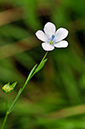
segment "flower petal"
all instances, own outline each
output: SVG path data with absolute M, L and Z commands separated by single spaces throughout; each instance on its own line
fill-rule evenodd
M 63 41 L 59 41 L 61 42 L 55 44 L 54 46 L 58 48 L 64 48 L 68 46 L 68 42 L 64 40 Z
M 37 38 L 42 41 L 46 41 L 47 39 L 47 38 L 44 32 L 40 30 L 39 30 L 35 33 L 37 37 Z
M 48 43 L 42 43 L 42 48 L 46 51 L 52 51 L 54 48 L 54 46 L 53 46 Z
M 51 38 L 52 35 L 54 35 L 56 28 L 54 24 L 50 22 L 47 22 L 44 27 L 44 32 L 45 32 L 47 36 Z
M 55 42 L 58 42 L 62 40 L 67 37 L 68 33 L 68 30 L 64 28 L 60 28 L 56 31 L 55 36 Z

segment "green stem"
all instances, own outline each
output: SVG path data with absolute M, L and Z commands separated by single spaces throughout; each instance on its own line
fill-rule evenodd
M 5 125 L 7 118 L 8 114 L 7 113 L 8 101 L 8 94 L 6 92 L 6 112 L 5 117 L 3 122 L 2 127 L 1 129 L 3 129 Z
M 35 70 L 30 77 L 30 78 L 29 80 L 29 75 L 22 89 L 22 91 L 23 91 L 27 84 L 30 79 L 34 76 L 35 72 Z M 47 51 L 39 64 L 40 66 L 40 64 L 46 57 L 48 53 Z
M 47 51 L 41 61 L 38 66 L 43 62 L 46 57 L 48 53 L 48 51 Z M 36 70 L 35 70 L 31 77 L 32 77 L 36 74 Z
M 8 116 L 12 111 L 14 107 L 16 104 L 16 103 L 24 89 L 30 80 L 34 75 L 36 72 L 35 71 L 35 67 L 36 69 L 37 65 L 35 65 L 28 76 L 23 86 L 19 91 L 13 102 L 9 108 L 8 111 L 7 108 L 7 94 L 6 97 L 6 111 L 7 111 L 6 114 L 2 125 L 1 129 L 4 129 L 5 124 Z M 48 53 L 47 51 L 46 53 L 38 66 L 40 65 L 43 60 L 44 60 Z
M 40 63 L 45 59 L 48 53 L 48 51 L 47 51 L 42 59 Z
M 6 93 L 6 111 L 7 113 L 8 103 L 8 93 Z
M 8 113 L 6 113 L 3 123 L 1 129 L 5 129 L 4 128 L 8 115 Z

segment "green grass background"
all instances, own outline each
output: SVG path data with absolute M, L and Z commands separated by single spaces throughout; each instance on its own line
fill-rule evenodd
M 46 22 L 50 21 L 56 25 L 56 30 L 60 27 L 64 27 L 69 30 L 69 34 L 66 39 L 69 43 L 69 47 L 65 49 L 56 49 L 47 55 L 48 60 L 43 69 L 33 77 L 26 87 L 24 91 L 16 105 L 13 111 L 9 116 L 6 124 L 5 129 L 85 129 L 85 0 L 26 0 L 0 0 L 0 128 L 4 119 L 5 111 L 5 94 L 1 89 L 3 85 L 9 82 L 11 83 L 17 81 L 18 83 L 14 91 L 8 95 L 9 107 L 14 99 L 18 91 L 23 85 L 30 71 L 35 64 L 40 62 L 45 53 L 45 52 L 41 47 L 41 42 L 36 38 L 35 33 L 37 30 L 42 29 Z

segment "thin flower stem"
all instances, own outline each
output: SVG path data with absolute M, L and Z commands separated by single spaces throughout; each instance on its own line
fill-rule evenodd
M 48 53 L 48 51 L 47 51 L 41 61 L 38 66 L 43 62 L 46 57 Z M 31 77 L 31 78 L 36 74 L 36 70 L 35 70 Z
M 7 114 L 8 102 L 8 94 L 6 92 L 6 112 L 5 117 L 3 122 L 2 127 L 1 129 L 3 129 L 5 125 L 7 118 L 8 114 Z
M 8 111 L 7 108 L 7 94 L 6 97 L 6 111 L 7 111 L 6 114 L 2 125 L 1 129 L 4 129 L 5 124 L 8 116 L 12 111 L 16 104 L 18 99 L 19 99 L 20 96 L 26 86 L 32 77 L 34 76 L 36 67 L 38 66 L 36 65 L 35 65 L 28 76 L 23 86 L 19 91 L 13 102 L 9 108 Z M 48 53 L 49 52 L 46 52 L 43 58 L 40 63 L 44 60 Z M 40 65 L 39 63 L 38 67 Z
M 47 51 L 42 59 L 40 63 L 45 59 L 48 53 L 48 51 Z
M 4 128 L 8 115 L 8 113 L 6 113 L 5 116 L 1 129 L 5 129 Z
M 8 102 L 8 94 L 6 92 L 6 112 L 5 116 L 1 129 L 3 129 L 5 125 L 7 118 L 8 114 L 7 114 Z
M 48 51 L 47 51 L 41 61 L 38 66 L 39 66 L 41 62 L 45 59 L 48 53 Z M 26 86 L 28 82 L 28 77 L 27 79 L 22 89 L 23 89 L 22 92 Z M 35 70 L 32 75 L 31 74 L 30 79 L 34 76 L 35 72 Z
M 6 111 L 7 113 L 8 103 L 8 93 L 6 93 Z

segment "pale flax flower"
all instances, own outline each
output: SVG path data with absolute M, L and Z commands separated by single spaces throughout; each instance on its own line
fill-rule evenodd
M 54 24 L 50 22 L 47 22 L 44 27 L 44 33 L 42 30 L 38 30 L 36 33 L 37 38 L 42 41 L 43 41 L 42 46 L 42 48 L 46 51 L 52 51 L 55 47 L 58 48 L 64 48 L 68 46 L 68 42 L 64 40 L 62 40 L 66 38 L 68 34 L 68 30 L 64 28 L 59 28 L 56 32 L 56 28 Z

